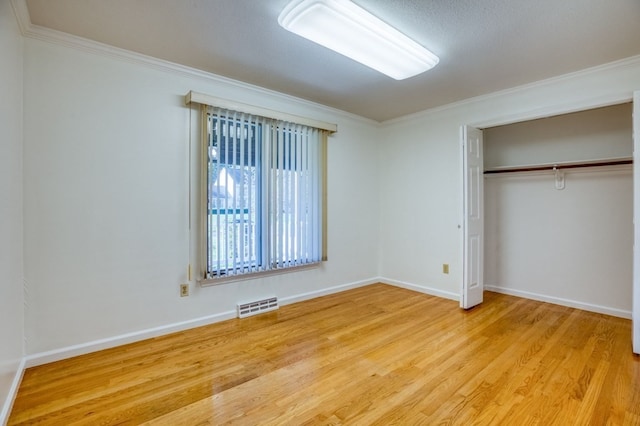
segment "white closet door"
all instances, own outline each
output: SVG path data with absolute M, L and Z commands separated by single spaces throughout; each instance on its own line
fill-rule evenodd
M 633 264 L 633 300 L 632 311 L 633 331 L 633 353 L 640 354 L 640 91 L 635 91 L 633 101 L 633 127 L 634 151 L 633 158 L 634 164 L 633 168 L 634 172 L 634 241 Z
M 483 302 L 483 277 L 484 225 L 483 220 L 484 212 L 483 199 L 483 135 L 481 130 L 467 126 L 462 126 L 463 160 L 463 244 L 463 279 L 460 305 L 463 309 L 468 309 Z

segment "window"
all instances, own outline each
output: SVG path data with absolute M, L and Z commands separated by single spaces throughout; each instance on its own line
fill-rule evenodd
M 325 244 L 324 184 L 326 148 L 326 131 L 313 127 L 205 105 L 202 118 L 207 128 L 204 132 L 203 191 L 204 220 L 203 227 L 203 279 L 212 281 L 250 274 L 315 264 L 323 260 Z

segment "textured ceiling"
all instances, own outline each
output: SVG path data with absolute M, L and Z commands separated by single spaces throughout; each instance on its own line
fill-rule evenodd
M 110 45 L 192 67 L 320 103 L 379 121 L 383 121 L 460 100 L 575 71 L 640 54 L 640 0 L 359 0 L 353 1 L 421 43 L 440 57 L 440 63 L 432 70 L 404 81 L 396 81 L 284 30 L 277 23 L 277 17 L 289 0 L 26 0 L 32 23 Z

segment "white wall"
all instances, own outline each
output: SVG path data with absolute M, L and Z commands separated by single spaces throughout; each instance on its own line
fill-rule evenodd
M 545 172 L 492 176 L 485 179 L 485 284 L 499 291 L 532 298 L 559 302 L 596 311 L 629 318 L 631 313 L 633 230 L 633 193 L 632 166 L 618 166 L 599 169 L 567 170 L 565 174 L 565 190 L 556 190 L 553 173 Z
M 485 169 L 506 166 L 553 163 L 627 157 L 631 158 L 633 154 L 631 132 L 632 102 L 615 105 L 551 117 L 484 129 L 484 161 Z
M 640 87 L 640 58 L 636 57 L 613 64 L 477 98 L 385 123 L 381 133 L 381 189 L 383 196 L 381 203 L 381 275 L 424 291 L 436 292 L 454 297 L 459 296 L 462 277 L 460 228 L 462 205 L 460 126 L 467 124 L 482 128 L 601 106 L 631 99 L 632 90 Z M 450 263 L 450 274 L 442 274 L 442 263 Z
M 25 272 L 29 297 L 26 330 L 28 354 L 59 350 L 167 325 L 201 319 L 212 320 L 228 317 L 235 308 L 236 302 L 274 294 L 286 302 L 335 290 L 336 286 L 360 285 L 378 275 L 378 217 L 374 213 L 379 203 L 376 134 L 377 124 L 312 104 L 224 80 L 164 68 L 33 39 L 25 39 Z M 329 259 L 323 268 L 204 288 L 191 284 L 191 297 L 179 298 L 179 284 L 185 281 L 190 252 L 189 209 L 189 155 L 190 123 L 196 116 L 183 103 L 183 96 L 191 90 L 337 123 L 339 132 L 329 140 L 329 227 L 328 231 Z
M 11 389 L 14 378 L 19 371 L 23 352 L 24 327 L 22 271 L 23 267 L 22 202 L 23 193 L 22 182 L 22 93 L 23 42 L 10 3 L 6 1 L 0 1 L 0 425 L 11 403 Z

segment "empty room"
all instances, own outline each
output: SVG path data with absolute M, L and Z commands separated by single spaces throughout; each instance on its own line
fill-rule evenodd
M 313 0 L 0 0 L 0 425 L 154 425 L 443 424 L 640 425 L 640 198 L 640 4 L 637 0 L 538 2 L 523 1 Z

